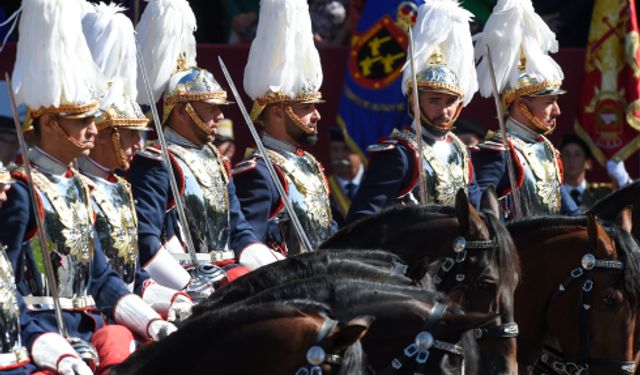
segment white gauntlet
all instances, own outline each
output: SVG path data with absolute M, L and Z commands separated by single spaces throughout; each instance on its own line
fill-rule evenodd
M 139 297 L 134 294 L 129 294 L 120 299 L 114 309 L 114 316 L 117 323 L 125 326 L 143 338 L 149 338 L 155 341 L 163 337 L 161 335 L 164 331 L 167 335 L 177 330 L 173 324 L 163 321 L 159 314 L 156 312 Z
M 149 305 L 162 316 L 167 318 L 168 321 L 175 321 L 176 319 L 180 321 L 187 319 L 191 314 L 191 308 L 193 307 L 193 303 L 191 299 L 186 293 L 169 288 L 163 286 L 155 283 L 153 283 L 145 287 L 142 295 L 143 301 Z
M 63 375 L 91 375 L 93 372 L 85 362 L 81 360 L 73 348 L 63 337 L 56 333 L 50 332 L 40 335 L 34 342 L 31 349 L 31 355 L 34 362 L 38 367 L 54 371 Z
M 168 251 L 163 247 L 161 247 L 151 260 L 148 261 L 143 267 L 149 274 L 151 278 L 159 284 L 173 289 L 180 290 L 184 289 L 187 286 L 191 279 L 190 275 Z
M 261 243 L 253 243 L 242 250 L 239 259 L 240 264 L 252 270 L 254 270 L 262 266 L 284 259 L 283 255 L 274 251 Z

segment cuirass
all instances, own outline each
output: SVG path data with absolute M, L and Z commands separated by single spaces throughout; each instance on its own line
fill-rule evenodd
M 0 315 L 1 353 L 15 352 L 22 349 L 20 338 L 20 320 L 19 322 L 20 313 L 16 295 L 17 293 L 13 271 L 11 264 L 6 256 L 4 249 L 4 245 L 0 244 Z
M 52 263 L 60 297 L 70 298 L 88 295 L 87 288 L 94 253 L 93 216 L 88 189 L 76 174 L 69 178 L 42 173 L 33 167 L 32 172 L 35 185 L 37 189 L 44 213 L 45 236 Z M 30 241 L 34 251 L 40 251 L 38 239 Z
M 221 158 L 212 146 L 207 145 L 201 149 L 188 148 L 175 144 L 169 144 L 169 149 L 176 158 L 184 177 L 184 192 L 182 196 L 186 215 L 189 221 L 190 233 L 197 252 L 206 253 L 213 251 L 228 251 L 230 246 L 229 209 L 229 203 L 228 188 L 229 178 Z
M 427 193 L 429 203 L 440 204 L 454 206 L 457 192 L 462 187 L 468 194 L 469 178 L 469 171 L 468 156 L 465 145 L 453 134 L 448 133 L 451 142 L 441 141 L 435 142 L 432 146 L 423 141 L 421 160 L 425 172 Z M 394 130 L 390 137 L 406 141 L 417 153 L 418 147 L 416 134 L 410 130 Z M 405 202 L 418 202 L 419 192 L 419 183 L 406 196 L 398 197 Z
M 309 153 L 299 156 L 294 153 L 282 150 L 276 150 L 268 149 L 267 151 L 272 162 L 277 165 L 285 175 L 289 199 L 296 214 L 311 244 L 314 249 L 331 234 L 332 219 L 327 185 L 321 165 Z M 304 251 L 294 227 L 290 220 L 288 213 L 283 209 L 271 220 L 277 222 L 286 240 L 287 254 L 296 254 Z
M 522 140 L 516 137 L 508 136 L 516 150 L 517 155 L 524 169 L 524 177 L 523 182 L 520 188 L 520 195 L 522 214 L 527 215 L 559 213 L 560 209 L 560 193 L 561 179 L 560 170 L 554 148 L 545 137 L 543 141 L 530 143 Z
M 117 182 L 111 182 L 92 175 L 82 175 L 94 186 L 91 192 L 94 210 L 96 214 L 96 227 L 101 246 L 111 267 L 116 271 L 127 284 L 133 283 L 134 279 L 138 254 L 137 219 L 129 184 L 123 179 L 116 176 Z

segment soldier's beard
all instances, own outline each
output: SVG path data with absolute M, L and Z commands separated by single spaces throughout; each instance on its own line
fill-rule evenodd
M 289 118 L 285 118 L 285 128 L 286 132 L 289 136 L 296 144 L 301 145 L 309 145 L 311 146 L 316 144 L 318 140 L 318 136 L 317 132 L 310 134 L 305 133 L 304 131 L 291 120 Z

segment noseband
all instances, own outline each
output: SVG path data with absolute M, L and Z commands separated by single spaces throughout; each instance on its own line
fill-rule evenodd
M 314 343 L 307 351 L 306 355 L 307 365 L 301 367 L 296 371 L 295 375 L 322 375 L 322 369 L 321 365 L 326 363 L 332 365 L 342 365 L 342 359 L 340 355 L 336 354 L 327 354 L 325 350 L 321 345 L 322 341 L 338 326 L 338 321 L 326 317 L 316 336 Z
M 453 269 L 455 273 L 455 280 L 459 286 L 466 286 L 464 264 L 467 257 L 467 249 L 482 250 L 486 250 L 495 249 L 498 245 L 496 239 L 467 241 L 463 236 L 459 236 L 453 242 L 452 246 L 453 252 L 453 256 L 445 258 L 433 278 L 436 288 Z M 519 332 L 517 322 L 508 322 L 493 327 L 484 329 L 478 328 L 473 331 L 477 340 L 487 337 L 502 338 L 516 338 Z
M 580 266 L 571 270 L 569 276 L 561 283 L 556 291 L 552 296 L 549 305 L 556 301 L 568 288 L 574 281 L 583 280 L 580 290 L 580 299 L 579 304 L 580 316 L 579 320 L 580 328 L 580 351 L 578 361 L 569 360 L 560 352 L 550 347 L 546 346 L 538 360 L 533 366 L 533 374 L 580 375 L 588 375 L 590 371 L 590 366 L 597 367 L 622 374 L 634 374 L 636 364 L 632 361 L 623 361 L 589 357 L 589 312 L 591 308 L 591 293 L 594 283 L 592 278 L 594 269 L 599 268 L 604 269 L 623 270 L 624 266 L 623 262 L 611 260 L 600 260 L 596 258 L 591 249 L 588 249 L 586 254 L 582 257 Z
M 442 318 L 448 307 L 441 303 L 436 303 L 429 317 L 425 322 L 421 331 L 416 336 L 413 343 L 403 349 L 402 356 L 394 358 L 388 366 L 377 374 L 386 375 L 392 374 L 400 370 L 409 359 L 414 358 L 417 366 L 413 374 L 418 375 L 424 374 L 424 367 L 428 360 L 432 350 L 437 350 L 454 355 L 463 356 L 464 354 L 462 346 L 434 339 L 431 332 L 435 326 Z

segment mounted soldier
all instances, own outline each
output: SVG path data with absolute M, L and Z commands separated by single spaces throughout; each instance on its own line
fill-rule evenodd
M 162 315 L 174 318 L 177 314 L 183 317 L 189 314 L 192 303 L 191 298 L 183 292 L 162 286 L 152 281 L 149 276 L 140 266 L 138 250 L 138 228 L 134 202 L 129 183 L 115 171 L 127 171 L 135 152 L 141 149 L 141 133 L 149 130 L 147 118 L 134 98 L 137 98 L 137 62 L 134 29 L 129 19 L 122 12 L 123 8 L 115 5 L 96 4 L 83 18 L 83 29 L 94 60 L 109 83 L 109 88 L 101 101 L 100 112 L 96 119 L 97 133 L 95 145 L 89 155 L 78 158 L 77 163 L 82 176 L 90 188 L 98 235 L 109 264 L 135 293 L 139 295 Z
M 554 34 L 540 16 L 536 14 L 530 0 L 514 1 L 499 1 L 487 22 L 483 32 L 476 44 L 476 59 L 480 60 L 478 70 L 481 96 L 488 97 L 492 95 L 492 86 L 489 61 L 486 55 L 488 46 L 494 57 L 502 57 L 494 60 L 494 66 L 497 90 L 500 96 L 501 110 L 507 113 L 506 127 L 508 154 L 501 136 L 497 133 L 488 134 L 487 141 L 478 145 L 478 151 L 472 153 L 477 180 L 482 190 L 492 184 L 502 198 L 505 217 L 514 217 L 516 203 L 522 215 L 561 213 L 571 215 L 578 215 L 580 211 L 562 184 L 563 174 L 559 153 L 546 136 L 555 129 L 557 117 L 561 114 L 557 96 L 565 93 L 561 86 L 564 75 L 560 67 L 547 53 L 557 51 L 558 44 Z M 507 164 L 509 156 L 513 160 L 515 180 L 520 197 L 519 204 L 515 202 L 508 176 Z
M 245 161 L 236 166 L 233 173 L 242 210 L 257 236 L 266 244 L 285 255 L 308 251 L 314 248 L 334 231 L 335 223 L 332 219 L 329 197 L 329 189 L 323 166 L 310 154 L 301 147 L 315 144 L 318 138 L 318 123 L 321 117 L 315 105 L 321 102 L 322 69 L 318 52 L 314 44 L 307 2 L 303 0 L 282 1 L 266 0 L 261 2 L 258 32 L 251 46 L 244 77 L 244 89 L 254 101 L 250 119 L 263 125 L 264 131 L 261 139 L 270 160 L 291 203 L 294 212 L 309 243 L 305 245 L 295 227 L 267 167 L 267 163 L 258 151 L 249 151 Z
M 12 172 L 17 181 L 9 192 L 7 201 L 0 209 L 0 241 L 7 246 L 7 255 L 14 269 L 17 288 L 22 295 L 29 310 L 37 312 L 38 322 L 45 331 L 60 331 L 73 341 L 76 349 L 85 352 L 97 351 L 100 362 L 99 371 L 125 359 L 131 351 L 133 338 L 131 331 L 144 340 L 157 340 L 176 328 L 164 320 L 135 294 L 131 294 L 122 280 L 108 264 L 96 231 L 89 189 L 71 165 L 76 157 L 87 155 L 94 144 L 97 131 L 94 120 L 99 104 L 97 97 L 104 84 L 84 38 L 81 23 L 82 11 L 76 2 L 29 0 L 23 2 L 16 62 L 13 74 L 15 95 L 18 103 L 26 103 L 31 121 L 25 125 L 32 126 L 36 143 L 25 156 L 26 164 Z M 35 233 L 40 234 L 42 257 L 46 266 L 47 284 L 43 283 L 33 249 Z M 33 343 L 34 347 L 40 342 L 46 350 L 62 345 L 45 335 Z M 55 370 L 57 362 L 64 358 L 65 354 L 50 359 Z M 107 320 L 118 324 L 107 325 Z M 42 228 L 33 224 L 41 222 Z M 42 45 L 42 39 L 50 42 Z M 32 187 L 35 195 L 29 194 Z
M 136 29 L 141 55 L 151 83 L 153 97 L 151 103 L 144 93 L 142 83 L 138 80 L 139 102 L 153 106 L 163 95 L 163 132 L 171 165 L 180 193 L 181 203 L 184 207 L 186 225 L 177 225 L 181 220 L 171 188 L 169 171 L 160 144 L 154 144 L 137 153 L 133 160 L 128 174 L 136 204 L 139 226 L 140 260 L 153 279 L 165 286 L 180 290 L 192 283 L 190 276 L 179 270 L 180 264 L 170 253 L 179 259 L 188 259 L 179 238 L 185 242 L 185 231 L 189 231 L 195 251 L 201 261 L 222 266 L 237 262 L 251 270 L 276 260 L 271 250 L 257 240 L 241 212 L 230 170 L 229 161 L 220 154 L 213 144 L 218 122 L 224 118 L 221 107 L 231 104 L 227 99 L 227 95 L 211 73 L 196 66 L 195 16 L 186 0 L 154 0 L 149 3 Z M 167 33 L 167 25 L 177 26 L 176 33 Z M 236 267 L 229 270 L 232 274 L 247 268 Z
M 462 8 L 454 1 L 440 1 L 419 7 L 416 25 L 413 29 L 415 56 L 409 56 L 404 70 L 402 89 L 408 100 L 410 115 L 415 119 L 409 128 L 394 130 L 389 137 L 384 138 L 368 149 L 372 156 L 363 181 L 350 209 L 347 220 L 351 222 L 378 212 L 389 205 L 400 203 L 430 203 L 454 205 L 457 191 L 462 188 L 467 192 L 473 202 L 478 202 L 479 196 L 466 146 L 451 130 L 462 110 L 471 100 L 478 87 L 473 61 L 473 48 L 469 25 L 472 14 Z M 420 176 L 424 172 L 424 198 L 421 198 L 421 188 Z M 419 114 L 416 118 L 415 108 L 419 108 Z M 413 70 L 412 58 L 416 66 Z

